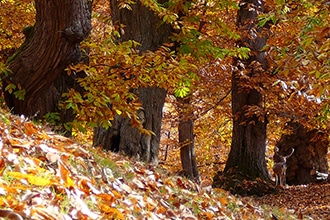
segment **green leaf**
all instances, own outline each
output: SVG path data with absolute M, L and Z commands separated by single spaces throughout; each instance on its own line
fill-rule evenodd
M 188 87 L 181 87 L 183 88 L 179 88 L 175 90 L 175 96 L 178 97 L 182 98 L 187 96 L 189 94 L 190 90 Z
M 246 47 L 240 47 L 242 48 L 237 48 L 237 56 L 241 59 L 245 59 L 249 58 L 249 55 L 250 49 Z
M 8 84 L 5 89 L 5 91 L 7 91 L 11 94 L 16 88 L 16 84 L 15 86 L 12 82 L 11 84 Z
M 8 73 L 11 73 L 11 70 L 9 68 L 8 69 L 6 65 L 0 62 L 0 74 L 4 74 L 6 77 L 10 74 Z
M 106 129 L 107 129 L 112 126 L 111 122 L 108 120 L 104 120 L 106 121 L 102 121 L 101 126 Z
M 193 50 L 192 49 L 189 45 L 185 44 L 183 44 L 182 46 L 181 44 L 180 50 L 182 54 L 188 54 L 192 53 Z
M 314 42 L 314 38 L 313 37 L 309 37 L 305 39 L 302 43 L 303 45 L 307 47 L 307 46 L 311 45 L 312 42 Z
M 72 102 L 70 102 L 66 105 L 66 109 L 68 109 L 72 108 Z

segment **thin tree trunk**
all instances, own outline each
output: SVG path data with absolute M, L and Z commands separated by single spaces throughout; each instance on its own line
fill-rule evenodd
M 180 104 L 180 108 L 181 112 L 180 111 L 178 130 L 179 134 L 179 138 L 180 152 L 181 162 L 184 174 L 189 178 L 194 180 L 200 183 L 200 178 L 197 166 L 195 153 L 194 146 L 194 133 L 193 129 L 194 129 L 193 117 L 189 113 L 187 116 L 187 110 L 189 112 L 190 98 L 189 97 L 185 98 L 177 98 Z
M 5 100 L 8 106 L 17 114 L 23 114 L 26 116 L 36 116 L 41 119 L 46 113 L 56 109 L 56 105 L 59 95 L 57 90 L 53 85 L 54 81 L 61 75 L 68 64 L 80 61 L 80 42 L 89 35 L 91 27 L 91 7 L 83 0 L 35 0 L 36 14 L 36 20 L 35 25 L 26 32 L 26 39 L 9 65 L 12 72 L 9 76 L 3 78 L 3 89 L 12 84 L 18 87 L 15 91 L 25 92 L 24 99 L 20 100 L 15 94 L 4 91 Z

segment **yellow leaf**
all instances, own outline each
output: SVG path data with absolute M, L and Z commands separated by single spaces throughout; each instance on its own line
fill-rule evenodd
M 34 184 L 32 185 L 43 186 L 48 186 L 52 184 L 53 182 L 52 180 L 43 178 L 42 177 L 34 176 L 30 175 L 27 179 L 29 183 Z
M 0 198 L 0 206 L 3 207 L 7 202 L 6 203 L 5 198 L 1 197 Z
M 12 177 L 16 178 L 17 179 L 25 179 L 31 184 L 38 186 L 47 186 L 52 184 L 53 182 L 52 180 L 41 177 L 36 176 L 32 174 L 25 174 L 18 172 L 8 172 L 7 174 Z
M 123 197 L 120 193 L 114 190 L 112 190 L 112 192 L 115 197 L 115 198 L 120 199 Z
M 121 115 L 122 113 L 122 111 L 121 111 L 117 109 L 115 110 L 118 115 Z
M 164 183 L 164 185 L 168 185 L 172 187 L 176 186 L 175 185 L 170 179 L 166 179 Z

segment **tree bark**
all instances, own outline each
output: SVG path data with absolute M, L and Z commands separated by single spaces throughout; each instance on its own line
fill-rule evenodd
M 268 34 L 267 28 L 263 27 L 258 27 L 258 15 L 264 11 L 264 2 L 261 0 L 242 0 L 239 5 L 237 24 L 241 34 L 241 38 L 237 45 L 248 47 L 251 51 L 248 59 L 236 59 L 234 62 L 235 68 L 232 74 L 232 103 L 233 125 L 231 149 L 226 164 L 224 172 L 218 172 L 213 179 L 213 186 L 223 188 L 231 191 L 232 193 L 244 195 L 262 195 L 276 191 L 275 186 L 271 183 L 265 160 L 266 140 L 267 117 L 263 107 L 263 96 L 258 88 L 262 87 L 261 83 L 250 84 L 256 81 L 259 77 L 267 71 L 267 62 L 262 48 L 266 45 Z
M 184 175 L 188 178 L 197 181 L 195 182 L 200 182 L 200 176 L 198 171 L 195 153 L 194 146 L 194 126 L 192 114 L 189 109 L 190 101 L 190 96 L 185 98 L 177 98 L 180 104 L 180 108 L 181 112 L 180 111 L 178 130 L 179 136 L 180 154 L 183 171 Z
M 47 112 L 51 112 L 57 109 L 57 102 L 60 97 L 59 90 L 55 86 L 54 82 L 59 78 L 68 64 L 80 61 L 80 42 L 87 37 L 91 29 L 91 7 L 87 1 L 81 0 L 35 0 L 36 14 L 36 23 L 25 33 L 26 39 L 13 58 L 10 62 L 9 67 L 13 73 L 8 76 L 3 78 L 3 88 L 5 89 L 8 85 L 13 84 L 17 86 L 18 90 L 25 91 L 25 95 L 22 101 L 12 93 L 4 90 L 5 101 L 15 114 L 22 114 L 28 117 L 35 116 L 41 119 Z
M 251 55 L 249 59 L 245 60 L 238 59 L 234 62 L 237 68 L 232 75 L 232 112 L 234 117 L 233 122 L 233 128 L 231 150 L 225 168 L 225 172 L 232 171 L 244 174 L 247 178 L 252 179 L 260 178 L 263 179 L 269 179 L 269 175 L 266 166 L 265 158 L 266 140 L 266 130 L 267 120 L 265 115 L 261 117 L 258 115 L 247 116 L 246 114 L 249 107 L 254 106 L 262 109 L 262 94 L 256 89 L 251 89 L 244 87 L 244 77 L 256 77 L 263 72 L 254 68 L 252 63 L 256 61 L 261 65 L 264 70 L 267 68 L 267 64 L 264 52 L 260 52 L 266 43 L 267 37 L 262 35 L 263 28 L 257 28 L 258 14 L 264 10 L 264 2 L 259 0 L 246 0 L 240 2 L 240 8 L 238 14 L 237 25 L 243 34 L 244 38 L 239 42 L 241 46 L 248 46 L 251 50 Z
M 155 135 L 150 136 L 140 133 L 137 128 L 132 127 L 129 119 L 117 115 L 112 123 L 113 125 L 110 129 L 106 130 L 99 127 L 95 130 L 94 139 L 94 146 L 102 145 L 106 149 L 114 151 L 120 151 L 130 156 L 135 156 L 147 162 L 151 163 L 158 164 L 158 153 L 160 138 L 160 134 L 162 115 L 162 110 L 165 100 L 166 92 L 163 88 L 151 87 L 149 88 L 138 88 L 137 93 L 142 105 L 142 111 L 138 113 L 141 121 L 145 129 L 151 130 Z M 167 41 L 171 33 L 171 26 L 162 23 L 158 16 L 142 5 L 139 1 L 135 4 L 131 6 L 133 10 L 123 9 L 119 9 L 117 1 L 111 0 L 111 13 L 114 24 L 124 24 L 125 26 L 122 36 L 119 40 L 133 40 L 142 44 L 137 48 L 141 53 L 147 50 L 153 51 L 159 48 L 163 43 Z
M 299 123 L 295 122 L 290 122 L 288 126 L 292 129 L 292 133 L 287 135 L 283 135 L 277 145 L 279 155 L 284 156 L 288 155 L 294 148 L 294 152 L 291 157 L 287 158 L 287 162 L 286 183 L 290 185 L 295 185 L 306 184 L 326 180 L 326 176 L 325 178 L 317 174 L 328 174 L 328 164 L 327 155 L 329 142 L 328 138 L 328 134 L 322 132 L 315 129 L 309 130 Z M 274 157 L 275 162 L 276 158 Z

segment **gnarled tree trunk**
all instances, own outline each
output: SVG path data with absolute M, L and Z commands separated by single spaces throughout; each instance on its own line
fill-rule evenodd
M 316 175 L 319 173 L 328 174 L 328 165 L 327 156 L 328 148 L 329 144 L 328 135 L 320 131 L 314 130 L 309 130 L 305 128 L 301 123 L 291 122 L 289 125 L 292 130 L 292 134 L 287 135 L 283 135 L 277 145 L 279 151 L 278 153 L 282 156 L 286 156 L 294 149 L 293 155 L 287 159 L 287 166 L 288 166 L 286 174 L 287 184 L 291 185 L 306 184 L 318 181 L 318 177 L 321 181 L 321 176 Z
M 112 123 L 113 125 L 110 129 L 106 130 L 100 127 L 95 130 L 94 141 L 95 146 L 101 145 L 106 149 L 123 152 L 130 156 L 135 156 L 147 162 L 158 164 L 158 153 L 160 138 L 160 134 L 162 115 L 162 110 L 165 100 L 166 92 L 163 88 L 151 87 L 149 88 L 137 88 L 137 94 L 142 104 L 142 111 L 138 113 L 145 129 L 151 130 L 155 135 L 150 136 L 139 133 L 138 129 L 132 127 L 129 119 L 117 115 Z M 133 40 L 142 44 L 138 48 L 141 53 L 147 50 L 155 51 L 165 42 L 167 42 L 172 30 L 170 25 L 163 24 L 160 18 L 139 2 L 131 6 L 133 10 L 123 9 L 119 9 L 117 0 L 111 0 L 111 13 L 114 24 L 125 24 L 124 32 L 119 40 Z
M 12 74 L 3 78 L 3 86 L 4 90 L 10 84 L 17 86 L 17 91 L 25 92 L 24 99 L 16 97 L 14 93 L 4 92 L 6 104 L 12 109 L 15 114 L 23 114 L 26 116 L 35 116 L 41 119 L 47 112 L 51 112 L 57 109 L 56 104 L 60 97 L 59 91 L 55 86 L 54 82 L 59 78 L 68 64 L 80 61 L 80 42 L 88 36 L 91 28 L 91 5 L 88 5 L 88 1 L 82 0 L 35 0 L 36 14 L 36 21 L 34 26 L 25 31 L 26 39 L 9 64 Z M 64 87 L 60 81 L 56 85 Z

